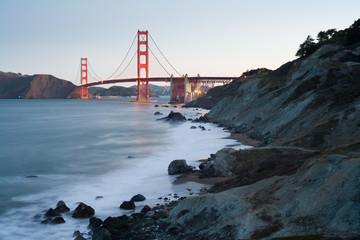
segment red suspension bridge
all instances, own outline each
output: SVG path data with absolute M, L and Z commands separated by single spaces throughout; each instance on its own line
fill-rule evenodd
M 92 76 L 88 70 L 88 58 L 81 58 L 80 69 L 80 76 L 81 98 L 84 99 L 89 99 L 88 87 L 106 84 L 110 84 L 132 82 L 137 82 L 137 101 L 149 101 L 149 82 L 166 82 L 170 83 L 170 103 L 185 103 L 205 94 L 211 88 L 215 86 L 215 83 L 219 83 L 226 84 L 233 80 L 236 77 L 206 77 L 198 75 L 194 77 L 190 77 L 187 75 L 181 75 L 171 64 L 162 53 L 148 31 L 138 31 L 127 53 L 119 66 L 111 76 L 107 79 L 102 81 L 100 77 L 92 77 L 98 81 L 88 82 L 88 74 Z M 149 77 L 149 51 L 168 75 L 168 77 Z M 149 36 L 162 56 L 176 73 L 179 77 L 175 77 L 167 71 L 155 55 L 149 46 Z M 137 78 L 118 78 L 125 71 L 132 61 L 137 53 Z M 138 48 L 130 61 L 125 67 L 123 71 L 116 77 L 112 78 L 124 63 L 137 37 Z M 96 74 L 89 65 L 95 76 L 98 76 Z

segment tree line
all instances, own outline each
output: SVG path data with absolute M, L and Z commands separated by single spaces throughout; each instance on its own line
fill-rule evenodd
M 316 40 L 309 35 L 307 37 L 305 41 L 300 45 L 298 50 L 295 55 L 299 57 L 303 57 L 311 55 L 313 53 L 322 46 L 326 44 L 330 44 L 334 43 L 343 45 L 344 46 L 349 46 L 360 41 L 360 19 L 358 19 L 348 28 L 343 30 L 337 31 L 334 29 L 330 29 L 326 31 L 320 31 L 317 36 Z

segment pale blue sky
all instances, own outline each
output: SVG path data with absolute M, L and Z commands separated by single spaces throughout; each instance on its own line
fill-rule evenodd
M 236 0 L 213 1 L 209 0 L 159 0 L 155 1 L 145 0 L 130 1 L 112 0 L 0 0 L 0 70 L 29 74 L 44 73 L 75 82 L 78 68 L 81 57 L 87 57 L 99 77 L 106 78 L 112 74 L 121 61 L 129 47 L 138 29 L 149 31 L 160 48 L 180 73 L 208 75 L 238 76 L 248 69 L 263 67 L 274 69 L 288 61 L 295 59 L 295 54 L 299 46 L 309 34 L 315 37 L 319 31 L 331 28 L 344 29 L 360 17 L 360 0 L 304 0 L 300 1 L 282 0 Z M 150 76 L 166 75 L 152 57 L 150 63 Z M 124 77 L 136 76 L 135 61 L 124 74 Z M 155 47 L 150 45 L 154 52 Z

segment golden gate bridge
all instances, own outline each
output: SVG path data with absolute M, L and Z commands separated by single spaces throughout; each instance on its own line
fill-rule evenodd
M 88 82 L 88 76 L 91 75 L 88 71 L 88 58 L 81 58 L 80 67 L 80 77 L 81 99 L 89 99 L 88 87 L 106 84 L 110 84 L 132 82 L 137 82 L 137 101 L 149 101 L 149 82 L 170 82 L 170 103 L 185 103 L 195 99 L 204 94 L 217 83 L 227 84 L 236 77 L 217 77 L 211 76 L 207 77 L 198 75 L 194 77 L 179 74 L 179 73 L 167 59 L 161 51 L 153 39 L 148 31 L 141 31 L 139 29 L 126 55 L 114 73 L 107 79 L 102 81 L 100 77 L 94 78 L 99 81 Z M 168 77 L 149 77 L 149 51 L 168 75 Z M 176 73 L 178 77 L 176 77 L 168 72 L 155 55 L 149 46 L 149 36 L 152 41 L 162 56 Z M 135 57 L 137 54 L 137 78 L 118 78 L 128 67 Z M 114 78 L 112 78 L 124 63 L 134 43 L 137 37 L 137 50 L 132 57 L 129 63 L 125 67 L 123 71 Z M 98 76 L 96 74 L 89 65 L 95 76 Z

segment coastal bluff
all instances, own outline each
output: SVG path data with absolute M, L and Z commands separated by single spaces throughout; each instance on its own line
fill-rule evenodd
M 80 90 L 77 86 L 72 83 L 68 81 L 57 78 L 51 75 L 41 74 L 34 75 L 30 76 L 26 75 L 16 74 L 0 72 L 0 98 L 5 99 L 57 99 L 76 98 L 80 98 Z

